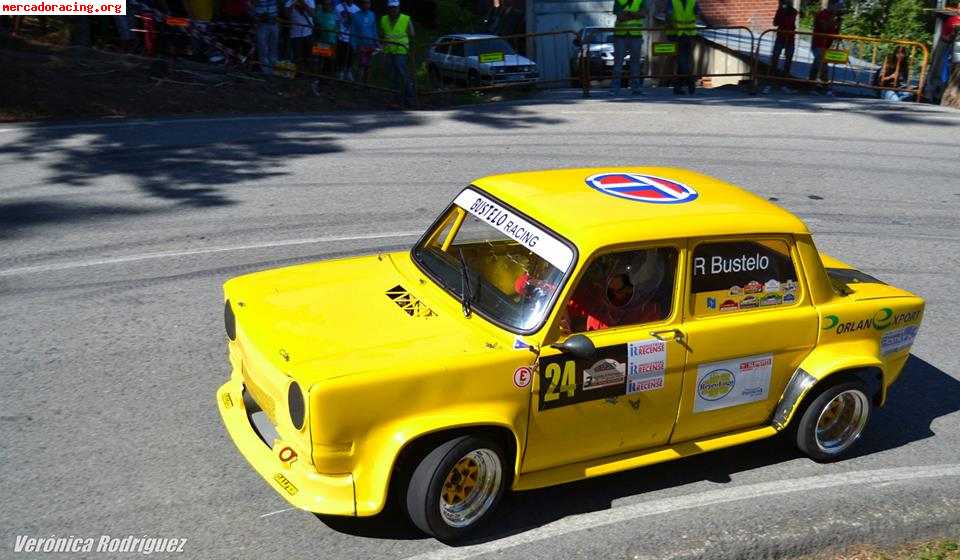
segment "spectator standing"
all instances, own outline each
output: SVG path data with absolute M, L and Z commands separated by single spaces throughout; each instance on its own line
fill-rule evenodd
M 820 10 L 815 17 L 813 28 L 813 37 L 811 45 L 814 60 L 809 73 L 808 79 L 826 82 L 827 78 L 827 66 L 824 59 L 825 53 L 832 46 L 833 38 L 824 36 L 838 34 L 840 27 L 840 21 L 839 17 L 840 5 L 836 0 L 831 0 L 827 8 Z
M 399 94 L 399 102 L 401 107 L 409 106 L 412 102 L 414 97 L 413 84 L 409 74 L 407 63 L 410 41 L 414 36 L 414 28 L 409 16 L 405 14 L 401 14 L 399 8 L 399 0 L 387 0 L 387 14 L 380 18 L 380 27 L 384 45 L 383 50 L 387 57 L 396 88 Z
M 360 82 L 366 84 L 369 77 L 369 70 L 372 58 L 379 45 L 376 18 L 375 14 L 370 8 L 371 4 L 370 0 L 359 0 L 360 10 L 352 16 L 351 37 L 351 42 L 357 62 L 358 71 L 356 76 Z
M 696 0 L 671 0 L 668 6 L 668 13 L 672 28 L 671 33 L 673 41 L 677 43 L 676 66 L 676 72 L 678 76 L 674 82 L 673 94 L 682 94 L 682 86 L 686 85 L 689 94 L 694 94 L 696 87 L 696 80 L 693 75 L 693 49 L 694 39 L 697 35 L 696 20 L 699 13 L 699 6 Z
M 793 6 L 791 0 L 780 0 L 778 8 L 774 17 L 773 23 L 777 30 L 771 58 L 771 69 L 775 75 L 779 70 L 779 60 L 781 53 L 784 53 L 784 74 L 789 78 L 795 49 L 795 35 L 797 20 L 799 13 Z
M 350 41 L 350 37 L 352 26 L 352 16 L 360 10 L 353 0 L 343 0 L 335 6 L 335 10 L 339 24 L 339 32 L 337 46 L 337 60 L 338 78 L 345 80 L 352 80 L 352 47 Z
M 257 22 L 257 50 L 262 73 L 271 74 L 278 60 L 279 38 L 279 30 L 277 22 L 278 8 L 276 0 L 255 0 L 254 12 Z
M 643 55 L 643 42 L 642 29 L 645 25 L 646 10 L 643 6 L 644 0 L 614 0 L 613 12 L 616 16 L 616 20 L 614 32 L 614 58 L 613 79 L 611 85 L 611 94 L 615 96 L 620 94 L 622 75 L 622 67 L 626 54 L 630 53 L 630 84 L 632 94 L 637 95 L 642 94 L 641 62 Z
M 311 55 L 313 27 L 313 14 L 315 10 L 314 0 L 286 0 L 285 5 L 288 11 L 291 26 L 289 30 L 291 58 L 301 73 L 308 63 Z
M 319 72 L 323 75 L 331 75 L 333 71 L 333 57 L 337 44 L 338 23 L 332 0 L 322 0 L 319 4 L 314 15 L 315 35 L 319 52 Z

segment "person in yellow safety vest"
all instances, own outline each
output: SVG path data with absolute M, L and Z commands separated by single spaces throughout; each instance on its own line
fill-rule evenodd
M 694 39 L 697 35 L 696 20 L 699 13 L 699 6 L 696 0 L 670 0 L 668 7 L 669 20 L 671 27 L 669 34 L 677 45 L 676 64 L 676 73 L 679 77 L 674 80 L 673 94 L 682 94 L 682 86 L 686 86 L 689 94 L 694 94 L 696 86 L 696 80 L 693 74 L 693 49 Z
M 643 6 L 645 0 L 614 0 L 613 12 L 616 16 L 614 35 L 614 59 L 613 78 L 611 84 L 611 95 L 616 96 L 620 94 L 622 75 L 622 66 L 627 53 L 629 53 L 630 87 L 633 95 L 642 95 L 641 63 L 643 56 L 643 40 L 642 31 L 646 24 L 646 10 Z
M 407 61 L 410 45 L 410 41 L 414 36 L 413 23 L 408 15 L 399 13 L 399 0 L 387 0 L 387 14 L 381 17 L 379 24 L 383 47 L 399 96 L 399 103 L 401 107 L 411 106 L 414 97 L 413 84 L 407 65 Z

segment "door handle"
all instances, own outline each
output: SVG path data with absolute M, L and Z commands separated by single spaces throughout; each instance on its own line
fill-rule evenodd
M 650 335 L 660 340 L 664 340 L 664 335 L 671 333 L 673 334 L 673 340 L 677 342 L 682 344 L 684 340 L 684 333 L 680 329 L 676 328 L 670 328 L 672 329 L 667 329 L 651 331 Z

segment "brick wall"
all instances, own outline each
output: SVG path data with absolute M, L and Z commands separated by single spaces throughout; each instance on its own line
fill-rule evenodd
M 772 20 L 777 8 L 777 0 L 699 0 L 703 18 L 707 23 L 718 26 L 727 25 L 745 26 L 754 29 L 767 29 L 772 27 Z

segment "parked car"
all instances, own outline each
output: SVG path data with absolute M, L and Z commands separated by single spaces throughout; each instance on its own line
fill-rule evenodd
M 416 527 L 444 541 L 458 541 L 491 516 L 506 490 L 529 490 L 622 471 L 784 434 L 815 461 L 835 461 L 847 455 L 862 435 L 874 408 L 883 405 L 907 360 L 923 316 L 924 300 L 818 251 L 807 227 L 794 214 L 731 184 L 686 169 L 642 168 L 571 169 L 507 174 L 476 180 L 451 201 L 412 249 L 289 266 L 235 277 L 224 284 L 226 341 L 233 372 L 217 393 L 218 408 L 230 437 L 260 476 L 294 507 L 329 515 L 374 516 L 395 496 Z
M 520 54 L 504 39 L 491 34 L 458 34 L 443 36 L 437 39 L 427 52 L 427 69 L 433 83 L 438 85 L 460 83 L 472 86 L 503 84 L 529 84 L 537 81 L 539 75 L 536 63 Z
M 613 32 L 609 28 L 595 27 L 584 27 L 574 39 L 575 52 L 571 60 L 571 75 L 575 82 L 579 81 L 581 69 L 581 62 L 585 56 L 589 63 L 591 79 L 608 79 L 613 76 L 614 58 Z M 624 77 L 628 76 L 631 61 L 631 57 L 628 53 L 624 58 L 623 67 Z M 641 66 L 645 61 L 645 57 L 641 57 Z

